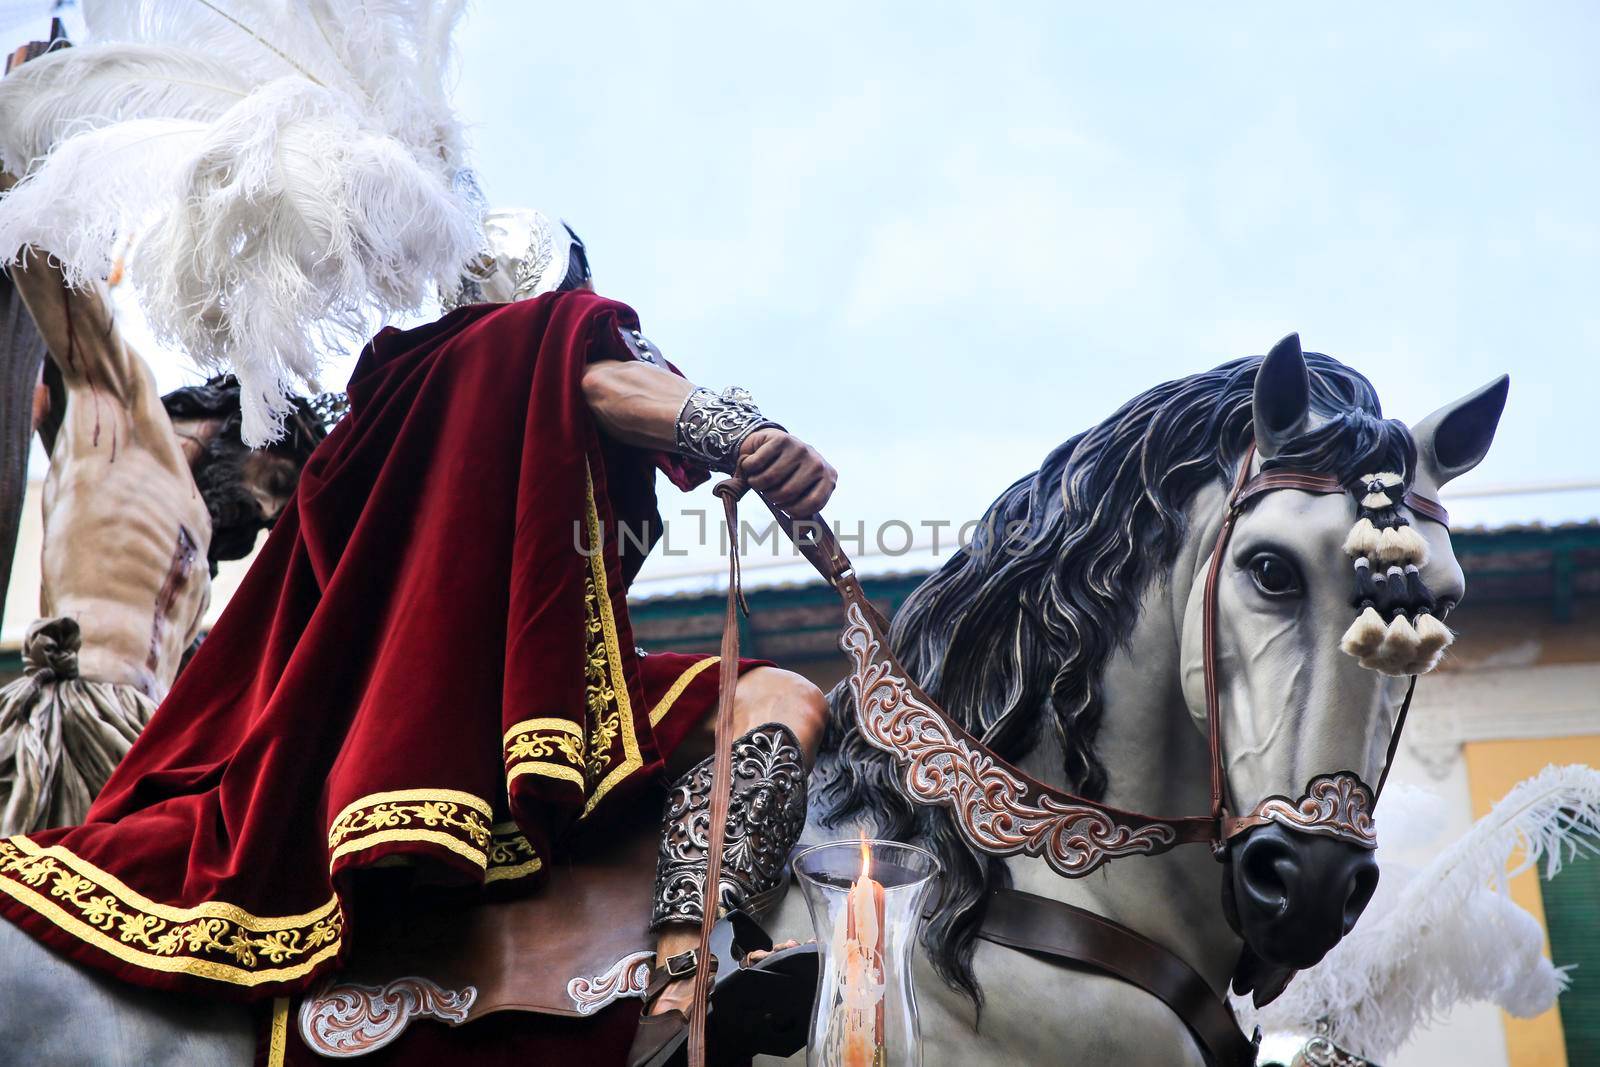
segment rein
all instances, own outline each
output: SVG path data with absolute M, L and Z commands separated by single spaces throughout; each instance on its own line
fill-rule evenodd
M 850 681 L 860 736 L 893 758 L 910 800 L 948 808 L 961 835 L 976 849 L 995 856 L 1023 855 L 1042 858 L 1061 876 L 1083 877 L 1118 855 L 1159 854 L 1185 843 L 1207 843 L 1216 859 L 1226 863 L 1229 841 L 1251 828 L 1275 821 L 1302 832 L 1326 835 L 1369 849 L 1377 845 L 1372 814 L 1395 754 L 1417 681 L 1413 674 L 1391 734 L 1377 790 L 1370 789 L 1354 771 L 1316 775 L 1299 798 L 1271 795 L 1241 817 L 1229 813 L 1217 673 L 1216 627 L 1219 577 L 1237 520 L 1259 497 L 1284 488 L 1327 496 L 1348 491 L 1335 475 L 1273 469 L 1250 476 L 1254 448 L 1247 450 L 1232 485 L 1203 590 L 1203 659 L 1211 786 L 1209 815 L 1164 817 L 1125 810 L 1042 783 L 1004 760 L 944 711 L 914 682 L 889 650 L 887 620 L 873 607 L 835 533 L 817 516 L 799 520 L 762 499 L 795 547 L 841 597 L 846 622 L 839 642 L 851 663 Z M 749 488 L 737 474 L 714 487 L 724 504 L 731 554 L 718 714 L 706 900 L 710 901 L 720 880 L 723 814 L 728 803 L 731 708 L 738 651 L 738 612 L 745 606 L 738 563 L 737 502 Z M 1078 957 L 1044 939 L 1023 948 L 1109 971 L 1145 989 L 1149 984 L 1101 953 Z M 691 1015 L 690 1064 L 703 1064 L 705 1003 L 710 975 L 696 975 L 695 1005 Z M 1237 1044 L 1215 1045 L 1210 1024 L 1202 1025 L 1175 1007 L 1220 1062 L 1236 1062 Z M 1437 502 L 1406 492 L 1403 502 L 1417 515 L 1448 525 L 1448 513 Z M 702 959 L 716 911 L 708 906 L 702 929 Z M 1095 917 L 1098 924 L 1138 934 Z

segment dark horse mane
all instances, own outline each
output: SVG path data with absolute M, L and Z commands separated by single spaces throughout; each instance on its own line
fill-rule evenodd
M 890 645 L 909 672 L 944 709 L 1003 757 L 1014 762 L 1031 753 L 1049 727 L 1064 754 L 1064 781 L 1069 790 L 1097 800 L 1105 794 L 1108 774 L 1095 749 L 1103 705 L 1101 673 L 1112 653 L 1128 638 L 1148 583 L 1165 580 L 1184 537 L 1186 504 L 1208 482 L 1227 486 L 1252 435 L 1252 392 L 1261 357 L 1249 357 L 1152 388 L 1049 454 L 1038 471 L 1015 482 L 990 507 L 977 535 L 911 595 L 893 620 Z M 830 721 L 819 769 L 823 819 L 832 826 L 862 815 L 876 820 L 880 835 L 923 844 L 938 854 L 944 869 L 939 905 L 923 932 L 932 965 L 949 984 L 982 1001 L 970 961 L 987 891 L 1009 879 L 1003 863 L 966 845 L 945 809 L 908 803 L 886 756 L 859 737 L 847 682 L 829 694 Z M 1365 377 L 1325 355 L 1306 353 L 1314 425 L 1282 449 L 1268 465 L 1331 473 L 1348 481 L 1373 470 L 1415 471 L 1415 446 L 1404 424 L 1383 419 L 1377 394 Z

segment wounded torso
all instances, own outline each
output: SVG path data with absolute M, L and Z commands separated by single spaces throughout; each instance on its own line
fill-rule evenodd
M 82 677 L 135 685 L 159 701 L 174 680 L 183 652 L 196 636 L 209 598 L 209 577 L 204 553 L 210 529 L 205 507 L 186 467 L 176 472 L 142 448 L 122 442 L 113 460 L 106 445 L 85 450 L 79 433 L 64 426 L 46 485 L 41 614 L 47 617 L 66 615 L 78 620 L 83 638 L 78 664 Z
M 82 629 L 79 672 L 83 678 L 134 685 L 159 702 L 173 682 L 184 652 L 196 635 L 209 600 L 209 574 L 206 559 L 211 530 L 207 511 L 147 366 L 125 346 L 110 320 L 103 295 L 28 284 L 42 279 L 19 277 L 17 281 L 64 377 L 68 398 L 43 492 L 44 525 L 41 602 L 42 616 L 72 616 Z

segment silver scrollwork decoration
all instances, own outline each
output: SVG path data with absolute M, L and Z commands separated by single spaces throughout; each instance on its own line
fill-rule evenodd
M 476 986 L 453 990 L 421 977 L 402 977 L 380 987 L 347 983 L 332 983 L 305 997 L 298 1018 L 302 1041 L 317 1054 L 335 1059 L 360 1056 L 386 1046 L 400 1036 L 413 1019 L 430 1018 L 456 1025 L 464 1021 L 477 997 Z
M 960 832 L 973 847 L 990 854 L 1042 856 L 1054 871 L 1070 878 L 1086 875 L 1112 857 L 1160 851 L 1177 841 L 1174 828 L 1158 821 L 1136 826 L 1123 823 L 1099 808 L 1045 793 L 1033 798 L 1021 779 L 1002 761 L 956 734 L 943 716 L 923 702 L 887 656 L 860 606 L 852 602 L 846 608 L 847 623 L 840 644 L 852 663 L 851 684 L 860 732 L 869 743 L 891 755 L 900 767 L 908 797 L 919 803 L 949 807 Z
M 624 956 L 600 974 L 593 976 L 580 976 L 569 980 L 567 992 L 577 1011 L 583 1015 L 590 1015 L 620 999 L 643 996 L 648 986 L 654 952 L 646 950 Z
M 1338 838 L 1368 849 L 1376 847 L 1373 792 L 1354 774 L 1347 771 L 1313 778 L 1304 795 L 1296 802 L 1280 796 L 1268 797 L 1251 814 L 1303 832 Z

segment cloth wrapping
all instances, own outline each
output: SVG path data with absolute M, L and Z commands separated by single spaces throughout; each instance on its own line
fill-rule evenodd
M 294 498 L 212 632 L 79 826 L 0 840 L 0 913 L 58 951 L 137 984 L 255 999 L 297 991 L 337 964 L 361 920 L 351 883 L 359 869 L 406 862 L 435 883 L 514 889 L 534 884 L 561 837 L 626 803 L 717 696 L 711 658 L 635 655 L 624 592 L 643 555 L 618 555 L 618 522 L 659 535 L 652 476 L 657 465 L 684 487 L 706 473 L 611 441 L 599 433 L 580 389 L 583 369 L 592 358 L 632 359 L 618 332 L 638 325 L 629 308 L 579 290 L 506 305 L 472 305 L 409 333 L 386 329 L 366 347 L 349 387 L 351 411 L 307 463 Z
M 36 620 L 28 629 L 23 644 L 24 676 L 0 690 L 0 837 L 82 822 L 96 794 L 128 751 L 157 707 L 153 700 L 135 686 L 82 679 L 78 674 L 77 656 L 82 636 L 77 621 L 66 617 Z

